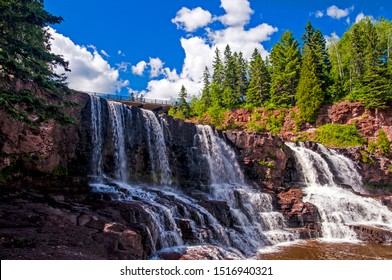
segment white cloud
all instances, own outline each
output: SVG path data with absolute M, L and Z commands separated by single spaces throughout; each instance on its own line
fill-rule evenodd
M 147 66 L 147 62 L 143 61 L 141 61 L 134 66 L 132 66 L 132 73 L 139 76 L 143 76 L 143 74 Z
M 201 80 L 204 69 L 207 65 L 211 68 L 214 52 L 211 46 L 207 44 L 206 40 L 200 37 L 192 37 L 187 39 L 181 37 L 181 45 L 185 52 L 185 58 L 181 75 L 183 78 L 187 78 L 194 81 L 198 81 Z
M 351 24 L 351 20 L 350 17 L 347 17 L 346 21 L 349 26 Z
M 253 28 L 246 30 L 242 27 L 229 27 L 223 30 L 214 31 L 209 33 L 209 36 L 215 46 L 218 47 L 223 52 L 225 47 L 228 43 L 230 45 L 233 51 L 242 52 L 246 58 L 250 57 L 256 47 L 260 51 L 261 55 L 265 58 L 268 54 L 268 53 L 261 44 L 261 42 L 269 40 L 272 34 L 278 31 L 276 27 L 263 23 Z
M 163 69 L 163 74 L 166 76 L 168 80 L 172 81 L 176 81 L 180 78 L 178 74 L 176 69 L 171 70 L 171 69 L 167 67 Z
M 150 71 L 150 78 L 154 78 L 157 77 L 162 74 L 162 69 L 164 64 L 160 58 L 151 58 L 151 56 L 149 61 Z
M 195 82 L 188 79 L 179 79 L 175 81 L 171 81 L 167 79 L 163 79 L 159 80 L 151 80 L 148 84 L 147 88 L 148 92 L 145 97 L 151 98 L 168 99 L 173 99 L 177 98 L 180 91 L 182 85 L 184 85 L 187 90 L 188 97 L 199 94 L 202 87 L 202 82 Z
M 218 18 L 224 25 L 229 26 L 245 26 L 249 21 L 251 15 L 255 12 L 251 8 L 248 0 L 221 0 L 221 7 L 225 10 L 226 14 Z
M 70 38 L 58 33 L 53 28 L 47 27 L 52 36 L 52 42 L 51 51 L 56 54 L 63 56 L 66 61 L 69 61 L 69 67 L 72 72 L 66 72 L 68 79 L 69 87 L 76 90 L 106 93 L 111 93 L 117 90 L 118 91 L 129 84 L 129 80 L 122 81 L 119 76 L 119 71 L 111 66 L 99 53 L 95 46 L 89 46 L 92 50 L 92 52 L 85 47 L 75 44 Z M 64 73 L 61 69 L 57 69 L 59 74 Z
M 320 18 L 324 16 L 324 15 L 323 11 L 321 11 L 319 10 L 315 12 L 315 16 L 316 18 Z
M 336 6 L 337 5 L 331 5 L 327 10 L 327 15 L 335 19 L 340 19 L 340 18 L 348 16 L 351 9 L 353 9 L 354 8 L 341 9 Z
M 219 17 L 215 16 L 212 18 L 218 18 L 226 27 L 219 30 L 215 30 L 207 28 L 207 36 L 202 36 L 190 35 L 186 38 L 181 38 L 180 42 L 185 53 L 185 57 L 181 73 L 177 73 L 176 69 L 164 68 L 161 59 L 154 72 L 151 68 L 152 77 L 164 76 L 163 78 L 152 80 L 148 83 L 146 97 L 164 99 L 177 97 L 182 85 L 186 86 L 189 96 L 199 94 L 203 85 L 202 80 L 203 73 L 206 66 L 211 70 L 216 48 L 219 48 L 222 54 L 227 44 L 229 44 L 233 52 L 242 52 L 245 59 L 250 59 L 255 48 L 258 49 L 264 58 L 268 56 L 268 52 L 263 48 L 262 42 L 270 40 L 270 36 L 279 30 L 277 28 L 265 23 L 259 25 L 252 28 L 245 28 L 253 11 L 251 8 L 248 0 L 221 0 L 221 6 L 225 9 L 226 13 Z M 149 64 L 152 69 L 151 61 Z
M 204 27 L 210 23 L 212 22 L 212 16 L 210 12 L 202 9 L 203 8 L 198 7 L 192 10 L 189 9 L 185 7 L 184 7 L 178 11 L 175 18 L 171 21 L 177 25 L 177 28 L 181 28 L 188 32 L 192 32 L 198 29 L 199 28 Z

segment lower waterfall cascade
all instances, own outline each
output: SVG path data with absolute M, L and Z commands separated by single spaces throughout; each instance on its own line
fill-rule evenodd
M 208 125 L 195 125 L 192 146 L 187 148 L 186 156 L 181 158 L 181 163 L 197 171 L 191 178 L 196 182 L 196 187 L 191 189 L 178 183 L 173 165 L 175 161 L 169 146 L 171 136 L 164 120 L 157 116 L 153 112 L 102 99 L 95 96 L 90 96 L 91 118 L 91 141 L 92 145 L 91 172 L 93 192 L 107 196 L 116 201 L 126 201 L 130 206 L 130 223 L 138 224 L 144 227 L 151 256 L 162 249 L 176 247 L 204 245 L 214 245 L 245 258 L 255 257 L 257 252 L 265 247 L 298 240 L 299 236 L 295 231 L 287 227 L 284 216 L 274 209 L 272 196 L 254 188 L 245 182 L 244 175 L 236 159 L 236 153 L 219 133 Z M 364 224 L 392 230 L 392 212 L 375 199 L 359 196 L 346 189 L 339 187 L 339 184 L 350 185 L 356 192 L 363 192 L 361 177 L 352 161 L 334 151 L 319 145 L 319 153 L 306 148 L 303 144 L 285 143 L 293 152 L 297 168 L 305 186 L 304 191 L 306 195 L 304 199 L 317 207 L 320 215 L 322 236 L 327 239 L 356 240 L 356 233 L 348 227 L 352 224 Z M 137 176 L 149 179 L 149 183 L 139 181 Z
M 351 186 L 356 192 L 364 192 L 362 187 L 361 177 L 358 173 L 352 161 L 336 152 L 318 144 L 319 153 L 305 147 L 304 143 L 295 144 L 293 143 L 285 143 L 292 149 L 299 168 L 299 171 L 306 186 L 304 190 L 306 194 L 304 201 L 308 201 L 317 207 L 321 217 L 322 238 L 329 239 L 351 241 L 357 241 L 355 232 L 349 226 L 359 224 L 383 229 L 392 230 L 392 212 L 379 201 L 370 197 L 360 196 L 345 188 L 339 187 L 339 183 Z M 334 168 L 338 168 L 339 172 L 333 172 Z

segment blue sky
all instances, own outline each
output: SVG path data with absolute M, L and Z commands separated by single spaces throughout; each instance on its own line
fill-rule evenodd
M 119 0 L 106 1 L 94 0 L 69 0 L 65 1 L 45 0 L 45 7 L 49 12 L 63 17 L 65 21 L 52 27 L 53 38 L 52 51 L 62 55 L 70 62 L 69 86 L 74 89 L 97 92 L 126 94 L 131 91 L 156 98 L 168 98 L 176 96 L 182 84 L 186 86 L 190 94 L 197 94 L 201 86 L 201 75 L 205 66 L 211 66 L 214 48 L 218 47 L 223 50 L 224 46 L 229 43 L 235 51 L 243 51 L 248 58 L 255 47 L 266 57 L 285 30 L 291 30 L 299 41 L 308 20 L 325 35 L 336 40 L 356 21 L 364 16 L 392 18 L 392 1 L 346 0 L 325 1 L 309 0 L 288 1 L 284 0 L 265 1 L 257 0 L 148 0 L 139 1 Z

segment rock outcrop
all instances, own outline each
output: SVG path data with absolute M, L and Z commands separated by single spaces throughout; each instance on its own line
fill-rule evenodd
M 30 90 L 37 98 L 41 98 L 45 100 L 49 103 L 64 107 L 63 110 L 70 117 L 75 118 L 75 124 L 69 125 L 61 125 L 53 119 L 41 122 L 37 125 L 31 125 L 19 120 L 10 118 L 4 110 L 0 110 L 0 185 L 10 186 L 15 182 L 26 181 L 32 184 L 36 181 L 33 178 L 51 175 L 60 175 L 64 176 L 72 173 L 71 169 L 75 167 L 77 159 L 76 153 L 77 147 L 80 143 L 79 133 L 81 116 L 88 100 L 88 95 L 81 92 L 61 93 L 60 97 L 49 91 L 44 91 L 38 88 L 33 84 L 23 84 L 19 82 L 15 82 L 10 85 L 17 92 L 19 90 Z M 63 106 L 65 103 L 74 104 L 71 106 Z M 30 118 L 34 118 L 38 116 L 31 115 Z
M 19 190 L 0 194 L 0 259 L 137 259 L 144 259 L 151 253 L 146 245 L 146 232 L 138 225 L 130 224 L 123 213 L 115 202 L 95 201 L 88 201 L 89 193 L 72 194 L 63 192 L 57 193 L 47 193 L 43 191 Z
M 289 191 L 278 193 L 278 203 L 280 210 L 286 218 L 287 224 L 290 228 L 294 228 L 297 233 L 299 234 L 300 238 L 305 239 L 321 237 L 321 223 L 319 214 L 316 206 L 308 202 L 303 202 L 304 192 L 299 188 L 291 188 Z
M 289 189 L 288 183 L 290 182 L 297 181 L 297 174 L 294 169 L 295 162 L 291 150 L 285 145 L 283 140 L 277 136 L 274 136 L 268 133 L 263 134 L 259 133 L 239 131 L 229 131 L 225 133 L 227 137 L 239 151 L 239 161 L 243 169 L 247 179 L 260 185 L 268 188 L 276 193 Z
M 388 245 L 392 244 L 392 232 L 389 230 L 385 230 L 381 228 L 373 227 L 365 225 L 350 225 L 350 227 L 357 235 L 358 239 L 363 241 L 382 244 L 388 244 Z

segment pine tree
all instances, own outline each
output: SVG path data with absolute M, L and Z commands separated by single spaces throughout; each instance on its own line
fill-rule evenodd
M 244 59 L 242 51 L 241 53 L 240 51 L 238 55 L 237 68 L 237 72 L 236 70 L 237 75 L 237 79 L 239 86 L 240 96 L 240 100 L 243 101 L 246 99 L 246 92 L 249 84 L 248 75 L 248 64 L 246 60 Z
M 328 52 L 326 46 L 326 42 L 320 30 L 315 30 L 312 25 L 309 20 L 305 28 L 305 32 L 302 38 L 304 42 L 304 48 L 307 47 L 313 53 L 314 57 L 314 62 L 316 65 L 317 71 L 317 75 L 321 83 L 322 89 L 325 93 L 330 85 L 329 77 L 331 66 Z
M 386 66 L 383 61 L 383 50 L 379 48 L 380 39 L 375 26 L 369 18 L 363 19 L 364 25 L 365 45 L 366 45 L 364 57 L 365 72 L 363 78 L 363 86 L 362 90 L 363 94 L 360 101 L 368 108 L 385 108 L 388 102 L 392 101 L 392 83 Z
M 224 70 L 223 93 L 223 105 L 227 108 L 232 108 L 238 104 L 240 100 L 240 87 L 238 79 L 238 54 L 236 53 L 232 54 L 231 50 L 229 45 L 227 45 L 225 50 L 224 57 Z
M 187 91 L 184 85 L 182 85 L 179 95 L 179 106 L 178 106 L 180 111 L 185 118 L 189 118 L 190 116 L 190 109 L 189 105 L 187 101 Z
M 223 106 L 223 100 L 222 102 L 223 94 L 223 84 L 225 76 L 224 75 L 224 66 L 222 61 L 221 54 L 218 48 L 216 48 L 215 53 L 215 55 L 213 63 L 213 71 L 212 80 L 210 85 L 210 89 L 211 101 L 212 105 L 220 107 Z
M 257 49 L 255 49 L 252 55 L 252 58 L 250 64 L 250 80 L 249 85 L 246 96 L 246 103 L 251 106 L 260 106 L 267 100 L 269 96 L 270 86 L 270 77 L 267 66 Z
M 272 65 L 271 84 L 271 101 L 273 105 L 278 107 L 285 106 L 295 106 L 295 92 L 298 84 L 300 69 L 300 54 L 299 43 L 294 38 L 291 31 L 286 31 L 281 37 L 279 42 L 273 46 L 270 57 Z
M 224 65 L 222 61 L 220 50 L 217 48 L 216 47 L 215 54 L 215 55 L 213 63 L 213 68 L 212 83 L 221 86 L 223 86 L 224 79 L 225 73 Z
M 63 67 L 68 71 L 68 63 L 64 61 L 61 56 L 55 55 L 50 52 L 50 35 L 46 27 L 50 24 L 56 24 L 64 20 L 60 17 L 56 17 L 44 10 L 43 0 L 2 0 L 0 3 L 0 28 L 1 32 L 0 41 L 0 73 L 13 76 L 25 81 L 33 81 L 45 86 L 61 86 L 65 78 L 54 73 L 53 68 L 57 66 Z
M 206 65 L 203 75 L 203 86 L 204 84 L 202 91 L 201 99 L 204 104 L 206 108 L 210 107 L 212 102 L 211 99 L 210 84 L 210 80 L 211 78 L 209 70 L 207 66 Z
M 322 88 L 322 84 L 318 75 L 317 64 L 317 57 L 311 49 L 307 46 L 305 46 L 302 61 L 300 77 L 296 97 L 297 95 L 297 104 L 299 108 L 301 117 L 303 120 L 311 123 L 315 121 L 320 107 L 324 101 L 324 92 Z

